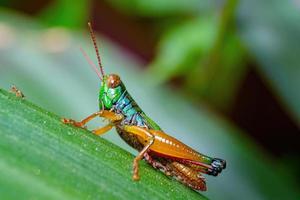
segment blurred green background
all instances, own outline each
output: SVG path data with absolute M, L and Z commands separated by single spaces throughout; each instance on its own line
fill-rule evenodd
M 97 110 L 97 101 L 99 81 L 79 51 L 79 47 L 83 47 L 96 63 L 94 50 L 87 29 L 87 22 L 91 21 L 99 36 L 98 40 L 101 54 L 106 73 L 119 73 L 128 89 L 137 102 L 149 116 L 159 123 L 164 130 L 199 151 L 212 156 L 227 159 L 228 168 L 218 177 L 207 177 L 208 191 L 204 194 L 211 199 L 300 199 L 300 147 L 299 143 L 300 105 L 300 4 L 298 0 L 278 1 L 239 0 L 217 1 L 180 0 L 176 1 L 116 0 L 107 1 L 35 0 L 22 1 L 12 0 L 0 0 L 0 87 L 8 89 L 13 83 L 25 93 L 27 99 L 46 109 L 63 116 L 80 119 Z M 104 137 L 136 155 L 136 152 L 126 145 L 113 130 Z M 97 126 L 97 121 L 89 127 Z

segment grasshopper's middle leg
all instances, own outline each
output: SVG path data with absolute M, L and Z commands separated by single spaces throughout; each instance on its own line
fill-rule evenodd
M 145 154 L 154 142 L 154 135 L 153 135 L 146 129 L 141 127 L 125 125 L 124 128 L 124 130 L 135 135 L 137 135 L 141 137 L 145 140 L 146 144 L 136 157 L 134 158 L 133 165 L 133 180 L 137 181 L 138 179 L 139 181 L 139 161 L 143 158 Z

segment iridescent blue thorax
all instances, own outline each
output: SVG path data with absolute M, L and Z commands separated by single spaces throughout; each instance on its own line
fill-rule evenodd
M 125 117 L 125 119 L 123 121 L 124 124 L 127 124 L 141 126 L 146 126 L 145 122 L 141 114 L 143 113 L 133 100 L 129 94 L 125 89 L 123 93 L 119 99 L 115 104 L 114 106 L 114 110 L 115 112 L 123 114 Z

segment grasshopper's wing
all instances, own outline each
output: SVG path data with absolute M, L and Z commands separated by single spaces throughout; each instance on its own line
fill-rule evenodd
M 161 157 L 163 157 L 174 160 L 181 163 L 186 164 L 191 167 L 195 170 L 206 173 L 210 175 L 217 176 L 222 170 L 226 168 L 226 161 L 218 158 L 212 158 L 205 155 L 201 154 L 174 138 L 159 130 L 149 130 L 149 132 L 155 136 L 154 142 L 149 149 L 151 153 Z
M 202 154 L 201 154 L 194 150 L 190 147 L 184 144 L 178 140 L 168 135 L 162 131 L 160 130 L 149 130 L 149 132 L 155 136 L 155 140 L 150 149 L 151 152 L 158 154 L 164 157 L 167 157 L 179 160 L 185 160 L 193 162 L 197 165 L 198 162 L 204 164 L 210 164 L 211 162 L 211 158 Z

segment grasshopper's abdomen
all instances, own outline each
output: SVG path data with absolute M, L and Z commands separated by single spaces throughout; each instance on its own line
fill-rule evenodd
M 143 149 L 144 145 L 140 142 L 137 136 L 132 134 L 125 131 L 121 128 L 117 126 L 116 125 L 116 129 L 121 138 L 129 145 L 135 149 L 139 151 Z

